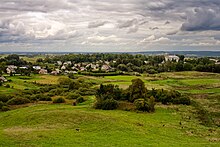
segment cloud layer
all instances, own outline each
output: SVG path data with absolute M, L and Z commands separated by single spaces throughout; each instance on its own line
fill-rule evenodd
M 128 0 L 104 0 L 100 1 L 88 0 L 39 0 L 35 1 L 31 0 L 0 0 L 0 51 L 133 51 L 156 50 L 171 50 L 186 49 L 191 50 L 195 49 L 218 50 L 220 46 L 220 0 Z

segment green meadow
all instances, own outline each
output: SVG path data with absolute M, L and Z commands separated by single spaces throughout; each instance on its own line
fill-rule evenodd
M 80 78 L 98 84 L 114 84 L 118 85 L 122 88 L 127 88 L 131 83 L 131 79 L 140 78 L 145 82 L 145 86 L 149 89 L 153 88 L 174 89 L 190 96 L 193 104 L 189 106 L 181 105 L 168 105 L 156 104 L 156 113 L 147 113 L 117 110 L 97 110 L 92 107 L 95 100 L 95 96 L 88 96 L 85 102 L 75 106 L 68 103 L 64 104 L 54 104 L 50 102 L 43 104 L 39 102 L 17 109 L 5 112 L 0 112 L 0 146 L 49 146 L 123 146 L 184 146 L 202 146 L 220 146 L 220 95 L 219 74 L 195 72 L 176 72 L 172 73 L 165 73 L 152 75 L 132 76 L 110 76 L 102 77 L 80 76 Z M 0 87 L 0 93 L 15 93 L 20 90 L 40 88 L 32 82 L 44 84 L 56 84 L 60 76 L 42 75 L 31 75 L 31 77 L 24 77 L 16 76 L 7 78 L 12 80 L 9 84 L 11 88 Z M 203 120 L 207 120 L 205 125 Z

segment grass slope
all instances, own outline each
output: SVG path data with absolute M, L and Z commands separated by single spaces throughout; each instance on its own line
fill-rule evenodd
M 202 126 L 195 120 L 186 121 L 182 118 L 182 114 L 171 107 L 158 107 L 156 113 L 151 114 L 147 113 L 141 113 L 122 111 L 118 110 L 110 111 L 94 110 L 87 104 L 81 106 L 59 105 L 47 104 L 49 105 L 35 105 L 2 113 L 0 113 L 0 146 L 207 146 L 215 146 L 220 145 L 219 142 L 212 142 L 212 140 L 216 141 L 216 138 L 220 136 L 216 133 L 220 131 L 215 127 L 215 133 L 208 133 L 210 128 Z M 185 109 L 185 106 L 180 106 L 180 109 Z M 180 120 L 182 124 L 180 125 Z

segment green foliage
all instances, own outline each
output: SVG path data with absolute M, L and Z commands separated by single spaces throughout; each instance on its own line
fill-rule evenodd
M 8 84 L 5 85 L 6 88 L 10 88 L 10 85 Z
M 143 111 L 150 112 L 154 112 L 155 110 L 155 106 L 156 102 L 155 104 L 155 99 L 152 95 L 150 98 L 144 98 L 136 99 L 134 102 L 135 105 L 137 110 L 141 111 L 145 112 Z
M 66 97 L 68 99 L 76 99 L 82 96 L 80 94 L 75 92 L 73 92 L 69 93 Z
M 175 98 L 173 101 L 174 104 L 181 104 L 186 105 L 190 105 L 191 102 L 189 98 L 187 97 L 182 96 L 182 97 Z
M 108 110 L 112 110 L 117 109 L 118 105 L 118 102 L 112 98 L 108 99 L 102 98 L 104 99 L 98 99 L 94 106 L 96 109 Z
M 132 102 L 133 102 L 137 99 L 145 97 L 145 94 L 147 90 L 145 87 L 145 84 L 144 83 L 141 79 L 137 78 L 139 79 L 134 79 L 132 80 L 132 84 L 129 86 L 128 91 L 130 92 L 130 96 L 129 100 Z
M 86 100 L 81 96 L 76 99 L 76 103 L 82 103 Z
M 58 83 L 61 85 L 69 85 L 71 83 L 71 79 L 67 77 L 63 77 L 58 79 Z
M 77 81 L 74 80 L 70 82 L 69 85 L 69 90 L 75 90 L 79 89 L 81 85 L 79 85 L 81 84 Z
M 65 99 L 61 97 L 57 97 L 59 98 L 55 98 L 53 101 L 53 103 L 65 103 Z
M 29 98 L 32 100 L 46 101 L 52 101 L 51 97 L 47 95 L 41 94 L 35 94 L 37 95 L 33 95 Z
M 0 101 L 5 102 L 6 102 L 10 99 L 14 97 L 12 95 L 0 94 Z
M 9 111 L 11 109 L 9 107 L 4 105 L 1 109 L 3 111 Z
M 134 102 L 135 105 L 137 110 L 141 111 L 145 111 L 149 112 L 150 107 L 149 106 L 147 100 L 146 100 L 142 98 L 138 98 L 140 99 L 136 99 Z
M 0 109 L 3 109 L 1 108 L 5 105 L 1 100 L 0 102 Z
M 7 103 L 9 105 L 19 105 L 23 104 L 30 103 L 30 100 L 26 98 L 17 97 L 15 98 L 10 99 Z

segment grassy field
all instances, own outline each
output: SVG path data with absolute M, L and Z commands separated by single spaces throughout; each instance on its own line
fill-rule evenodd
M 87 97 L 88 101 L 76 106 L 72 106 L 68 103 L 59 105 L 50 103 L 43 104 L 39 103 L 32 104 L 28 107 L 21 108 L 5 112 L 0 112 L 0 146 L 133 146 L 202 146 L 220 146 L 220 83 L 220 74 L 194 72 L 178 72 L 174 73 L 166 73 L 151 75 L 143 75 L 139 77 L 133 76 L 112 76 L 100 77 L 82 76 L 79 78 L 98 84 L 102 83 L 107 84 L 117 84 L 122 88 L 126 88 L 131 84 L 131 80 L 135 78 L 141 78 L 148 89 L 154 88 L 175 89 L 190 96 L 192 100 L 198 105 L 185 106 L 181 105 L 168 105 L 168 106 L 157 104 L 155 113 L 141 113 L 117 110 L 108 111 L 92 109 L 92 106 L 95 99 L 94 96 Z M 5 92 L 9 93 L 26 88 L 39 88 L 31 82 L 47 84 L 57 84 L 59 76 L 43 75 L 33 75 L 30 77 L 18 77 L 20 76 L 10 77 L 12 82 L 8 83 L 15 88 L 9 88 L 1 87 L 0 92 Z M 210 121 L 207 125 L 203 125 L 204 122 L 198 117 L 202 117 Z
M 14 110 L 3 113 L 1 113 L 0 118 L 1 122 L 0 127 L 0 146 L 219 146 L 219 141 L 220 133 L 218 128 L 211 128 L 200 125 L 196 119 L 186 120 L 188 119 L 181 117 L 190 115 L 187 111 L 190 107 L 181 106 L 178 108 L 183 111 L 176 111 L 176 107 L 163 107 L 157 106 L 157 111 L 153 114 L 122 111 L 119 110 L 109 111 L 94 110 L 87 104 L 79 106 L 72 106 L 63 104 L 59 105 L 50 104 L 46 105 L 35 105 L 28 107 Z

